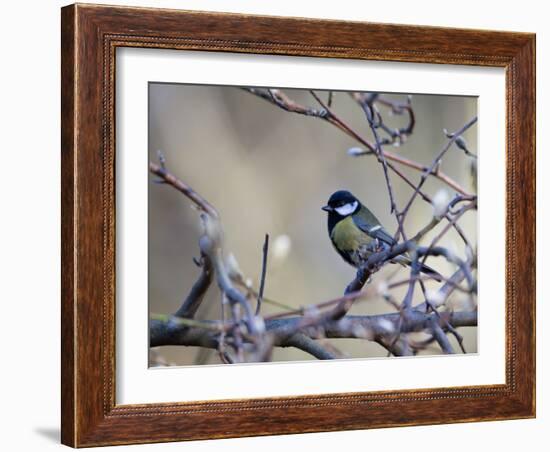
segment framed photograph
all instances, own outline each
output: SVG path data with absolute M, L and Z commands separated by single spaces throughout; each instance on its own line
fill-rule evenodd
M 533 34 L 76 4 L 62 8 L 62 443 L 78 447 L 535 417 L 535 38 Z

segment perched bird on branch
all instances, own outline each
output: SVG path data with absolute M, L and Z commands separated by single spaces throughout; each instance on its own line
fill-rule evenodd
M 332 194 L 327 204 L 321 208 L 328 213 L 328 232 L 333 246 L 345 261 L 357 269 L 374 253 L 381 252 L 396 244 L 394 238 L 388 234 L 374 214 L 366 207 L 349 191 L 341 190 Z M 407 255 L 403 254 L 393 258 L 390 262 L 408 266 L 413 263 Z M 421 264 L 420 271 L 441 280 L 441 275 L 430 267 Z

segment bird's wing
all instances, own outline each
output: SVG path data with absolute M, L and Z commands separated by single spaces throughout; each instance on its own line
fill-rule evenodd
M 365 212 L 365 209 L 362 209 L 361 211 L 354 215 L 352 217 L 356 226 L 371 237 L 379 240 L 387 245 L 392 246 L 396 243 L 393 237 L 384 229 L 380 223 L 373 214 L 369 212 Z

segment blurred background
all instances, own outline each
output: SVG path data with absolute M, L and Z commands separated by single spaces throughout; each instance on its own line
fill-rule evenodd
M 389 198 L 381 167 L 374 156 L 352 157 L 346 152 L 359 144 L 326 121 L 285 111 L 237 87 L 150 83 L 149 88 L 149 159 L 157 162 L 157 150 L 163 151 L 169 171 L 190 185 L 220 211 L 225 233 L 226 249 L 234 254 L 242 271 L 256 289 L 259 285 L 264 235 L 271 235 L 265 297 L 295 308 L 339 297 L 355 275 L 355 270 L 343 261 L 333 248 L 328 237 L 325 212 L 321 210 L 331 193 L 339 189 L 350 190 L 368 206 L 392 235 L 398 226 L 390 211 Z M 149 309 L 151 313 L 174 313 L 201 271 L 191 259 L 199 256 L 198 241 L 201 230 L 198 215 L 186 198 L 171 187 L 155 184 L 151 176 L 148 193 L 149 261 Z M 402 146 L 385 148 L 423 164 L 429 164 L 447 142 L 443 130 L 456 131 L 477 114 L 477 98 L 469 97 L 413 94 L 411 99 L 417 121 L 414 132 Z M 220 364 L 215 351 L 190 347 L 167 346 L 150 349 L 150 365 Z M 334 92 L 332 109 L 356 131 L 373 140 L 362 110 L 347 92 Z M 470 160 L 454 145 L 443 160 L 442 170 L 475 194 L 470 171 Z M 331 339 L 331 343 L 347 358 L 384 357 L 388 352 L 377 344 L 358 339 Z M 404 225 L 411 236 L 432 219 L 433 208 L 418 196 Z M 197 319 L 220 319 L 220 294 L 214 283 L 197 314 Z M 374 298 L 354 304 L 350 314 L 376 314 L 396 311 L 386 301 Z M 407 270 L 388 264 L 373 277 L 373 284 L 407 278 Z M 294 348 L 275 348 L 273 361 L 309 360 L 315 358 Z M 477 243 L 477 214 L 470 210 L 459 221 L 473 244 Z M 397 177 L 391 175 L 397 203 L 401 209 L 412 194 L 412 189 Z M 307 90 L 283 89 L 288 96 L 299 103 L 317 108 L 318 104 Z M 464 248 L 457 234 L 451 230 L 440 243 L 464 258 Z M 471 353 L 477 352 L 477 328 L 461 328 L 466 350 Z M 462 293 L 455 291 L 446 305 L 451 309 L 472 309 L 471 304 Z M 408 116 L 392 116 L 387 108 L 379 107 L 387 125 L 397 127 L 406 125 Z M 432 195 L 444 188 L 452 198 L 453 190 L 434 178 L 429 178 L 423 190 Z M 447 277 L 454 269 L 442 259 L 430 258 L 428 264 Z M 475 124 L 464 135 L 470 150 L 477 154 L 477 128 Z M 281 312 L 282 308 L 263 303 L 262 314 Z M 415 182 L 421 176 L 418 171 L 398 165 Z M 444 226 L 443 222 L 423 239 L 426 245 Z M 407 101 L 407 94 L 385 94 L 391 100 Z M 421 353 L 438 354 L 438 348 L 432 346 Z M 406 293 L 404 288 L 391 292 L 398 298 Z M 316 91 L 326 101 L 328 93 Z M 430 282 L 427 288 L 437 288 L 437 283 Z M 455 339 L 449 335 L 452 344 L 458 350 Z M 422 292 L 416 290 L 418 303 Z

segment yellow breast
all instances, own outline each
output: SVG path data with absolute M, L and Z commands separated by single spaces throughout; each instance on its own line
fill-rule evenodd
M 371 238 L 356 226 L 351 215 L 335 225 L 332 231 L 331 236 L 332 240 L 338 244 L 338 248 L 342 250 L 353 252 L 358 250 L 371 242 L 373 238 Z

